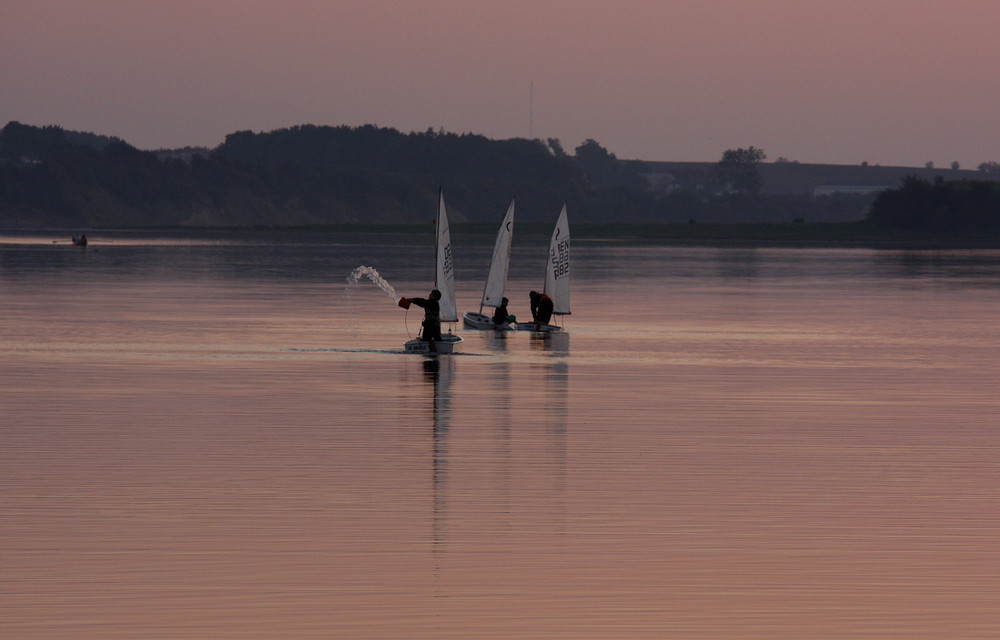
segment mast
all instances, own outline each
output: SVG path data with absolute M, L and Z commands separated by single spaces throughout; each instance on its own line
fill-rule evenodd
M 434 280 L 434 289 L 440 290 L 439 283 L 440 274 L 441 276 L 439 253 L 440 227 L 442 223 L 440 212 L 443 208 L 443 187 L 439 187 L 439 211 L 435 220 L 434 231 L 434 237 L 435 241 L 434 246 L 435 265 Z

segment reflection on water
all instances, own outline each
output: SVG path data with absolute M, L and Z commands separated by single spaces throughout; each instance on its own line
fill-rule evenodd
M 535 518 L 539 506 L 531 504 L 541 500 L 549 534 L 565 527 L 568 364 L 565 359 L 538 360 L 523 368 L 503 358 L 486 362 L 474 370 L 468 360 L 460 357 L 430 357 L 422 362 L 423 379 L 433 393 L 433 401 L 428 403 L 432 435 L 433 541 L 435 553 L 468 553 L 470 545 L 478 546 L 493 536 L 512 536 L 520 523 Z M 478 421 L 453 423 L 452 408 L 455 380 L 477 388 L 459 393 L 464 400 L 477 405 Z M 535 499 L 525 503 L 522 492 L 530 484 Z M 550 348 L 553 341 L 539 337 L 534 343 Z M 446 578 L 440 571 L 449 567 L 438 559 L 439 579 Z M 463 408 L 458 415 L 468 419 L 470 408 Z M 495 334 L 485 333 L 481 336 L 493 343 Z M 533 391 L 525 394 L 525 385 Z M 472 536 L 469 530 L 480 530 Z M 489 544 L 500 544 L 499 538 Z M 480 553 L 491 553 L 487 547 Z M 502 541 L 509 546 L 509 537 Z
M 1000 253 L 995 251 L 977 250 L 935 250 L 933 251 L 884 251 L 877 254 L 876 263 L 882 276 L 906 280 L 921 279 L 928 281 L 940 281 L 944 284 L 957 282 L 976 287 L 1000 285 Z
M 447 504 L 445 486 L 448 466 L 447 451 L 450 393 L 453 366 L 455 362 L 455 358 L 426 357 L 422 363 L 426 379 L 431 383 L 433 391 L 432 413 L 433 455 L 432 471 L 433 479 L 433 517 L 434 529 L 433 542 L 435 551 L 441 550 L 443 541 L 442 524 L 446 517 Z
M 427 242 L 298 233 L 266 242 L 249 233 L 205 238 L 136 238 L 117 244 L 96 234 L 86 252 L 44 240 L 0 243 L 0 618 L 0 637 L 7 638 L 439 638 L 443 637 L 620 638 L 993 638 L 1000 635 L 997 595 L 1000 377 L 1000 252 L 885 252 L 866 250 L 714 249 L 574 244 L 574 313 L 556 334 L 462 331 L 466 354 L 431 358 L 402 354 L 406 316 L 374 284 L 343 293 L 345 276 L 359 264 L 373 265 L 398 290 L 423 290 Z M 476 303 L 493 238 L 459 246 L 459 266 L 473 274 L 459 282 L 459 307 Z M 511 313 L 525 314 L 543 241 L 515 248 Z
M 544 333 L 530 333 L 529 343 L 530 349 L 534 351 L 554 354 L 559 355 L 567 355 L 569 348 L 569 342 L 570 334 L 564 330 Z
M 717 273 L 720 278 L 740 280 L 752 279 L 758 275 L 757 265 L 760 258 L 759 254 L 760 250 L 753 248 L 740 249 L 718 250 L 715 256 L 715 262 Z

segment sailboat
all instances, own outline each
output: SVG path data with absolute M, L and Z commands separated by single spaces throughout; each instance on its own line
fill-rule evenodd
M 440 307 L 440 318 L 442 323 L 455 323 L 458 319 L 456 306 L 454 268 L 449 225 L 443 195 L 443 191 L 439 191 L 439 204 L 435 238 L 436 254 L 435 282 L 434 288 L 441 292 Z M 404 346 L 406 353 L 421 353 L 428 354 L 441 353 L 445 354 L 459 351 L 463 338 L 449 330 L 448 334 L 443 334 L 440 341 L 427 341 L 420 337 L 407 341 Z
M 494 322 L 492 315 L 483 314 L 483 307 L 490 307 L 495 308 L 502 305 L 508 272 L 512 240 L 515 201 L 513 198 L 499 229 L 494 246 L 491 263 L 483 293 L 480 307 L 478 312 L 469 311 L 463 314 L 463 320 L 465 328 L 480 329 L 509 329 L 513 328 L 508 322 L 497 326 Z
M 553 315 L 570 315 L 570 233 L 568 223 L 566 204 L 564 204 L 550 239 L 549 252 L 546 268 L 543 293 L 553 300 Z M 517 321 L 517 330 L 540 332 L 560 331 L 561 327 L 546 323 L 532 321 Z

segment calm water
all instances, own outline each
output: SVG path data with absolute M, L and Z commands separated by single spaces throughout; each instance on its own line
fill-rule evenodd
M 437 360 L 402 354 L 402 343 L 419 328 L 420 314 L 404 311 L 368 280 L 349 290 L 346 277 L 357 265 L 372 265 L 403 295 L 425 295 L 431 284 L 431 236 L 200 235 L 94 234 L 86 251 L 48 235 L 0 237 L 0 636 L 6 640 L 104 638 L 995 638 L 1000 636 L 1000 398 L 1000 252 L 673 248 L 578 242 L 574 246 L 573 311 L 561 336 L 464 332 L 466 354 Z M 456 238 L 460 310 L 476 310 L 493 238 Z M 541 286 L 546 239 L 520 241 L 515 234 L 510 312 L 527 316 L 527 290 Z

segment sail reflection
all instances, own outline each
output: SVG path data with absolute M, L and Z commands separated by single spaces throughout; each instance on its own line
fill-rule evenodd
M 485 340 L 500 353 L 486 358 L 434 357 L 422 361 L 422 385 L 432 396 L 428 412 L 431 440 L 429 463 L 432 549 L 434 569 L 439 578 L 469 553 L 507 546 L 535 535 L 564 536 L 567 518 L 568 417 L 568 335 L 535 335 L 513 334 L 514 340 L 492 334 Z
M 530 346 L 533 351 L 542 351 L 551 357 L 533 365 L 541 379 L 538 386 L 542 393 L 541 432 L 543 436 L 544 455 L 538 457 L 538 463 L 548 468 L 547 480 L 550 484 L 549 496 L 552 502 L 548 507 L 552 516 L 553 533 L 565 534 L 566 518 L 567 473 L 568 403 L 569 360 L 568 357 L 570 337 L 567 332 L 551 332 L 546 334 L 533 334 Z
M 448 446 L 447 439 L 449 427 L 451 396 L 451 387 L 453 374 L 454 358 L 444 358 L 436 356 L 428 356 L 423 359 L 422 366 L 425 381 L 430 383 L 432 389 L 431 422 L 432 442 L 431 471 L 433 512 L 432 519 L 433 531 L 432 542 L 435 553 L 443 543 L 442 532 L 442 523 L 446 516 L 446 495 L 444 489 L 448 471 Z

